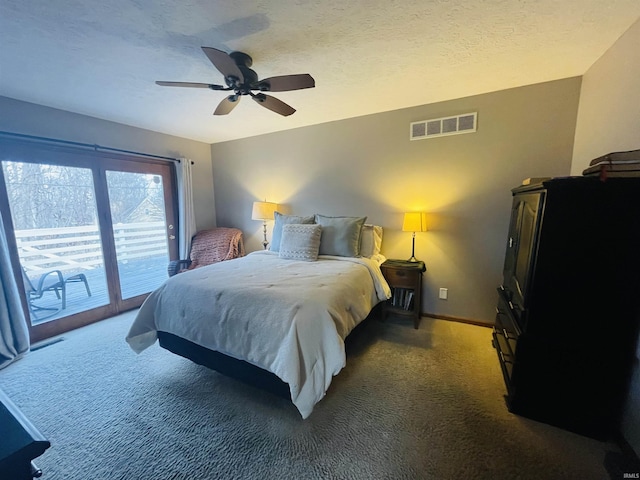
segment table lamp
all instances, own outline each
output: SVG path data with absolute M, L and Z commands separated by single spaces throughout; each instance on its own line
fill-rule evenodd
M 267 240 L 267 220 L 274 220 L 274 212 L 277 210 L 278 206 L 276 203 L 268 202 L 264 201 L 257 201 L 253 203 L 252 214 L 252 220 L 263 220 L 263 229 L 264 239 L 263 244 L 265 251 L 269 243 Z
M 412 232 L 412 253 L 410 258 L 408 261 L 412 262 L 416 262 L 418 261 L 415 255 L 415 232 L 423 232 L 427 231 L 426 222 L 426 213 L 422 212 L 406 212 L 404 216 L 402 231 Z

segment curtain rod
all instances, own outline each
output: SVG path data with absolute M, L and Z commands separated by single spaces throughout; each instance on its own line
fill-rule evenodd
M 25 139 L 56 143 L 93 149 L 97 151 L 100 150 L 131 154 L 133 155 L 166 160 L 172 161 L 180 163 L 180 159 L 176 158 L 151 154 L 133 151 L 110 147 L 101 146 L 97 144 L 91 144 L 51 138 L 38 136 L 29 135 L 3 131 L 0 131 L 0 135 Z M 192 160 L 191 165 L 195 164 Z

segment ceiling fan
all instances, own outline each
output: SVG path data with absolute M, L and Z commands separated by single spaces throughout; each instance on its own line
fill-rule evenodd
M 251 69 L 252 59 L 248 54 L 236 51 L 229 53 L 210 47 L 201 47 L 205 54 L 216 68 L 223 74 L 226 86 L 204 83 L 156 81 L 156 85 L 178 87 L 205 88 L 218 91 L 231 91 L 235 92 L 221 101 L 214 112 L 214 115 L 225 115 L 231 112 L 238 103 L 243 95 L 250 95 L 252 99 L 262 106 L 284 116 L 292 115 L 296 110 L 287 104 L 274 97 L 267 95 L 261 92 L 281 92 L 315 87 L 315 81 L 310 74 L 300 74 L 277 76 L 259 80 L 255 71 Z M 254 94 L 253 91 L 260 91 Z

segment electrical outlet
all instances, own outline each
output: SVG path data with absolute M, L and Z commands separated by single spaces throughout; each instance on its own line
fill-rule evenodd
M 439 291 L 439 299 L 446 300 L 447 300 L 448 296 L 448 289 L 446 288 L 440 288 Z

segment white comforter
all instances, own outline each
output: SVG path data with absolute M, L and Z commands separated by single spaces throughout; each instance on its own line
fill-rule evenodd
M 181 273 L 169 279 L 148 297 L 140 309 L 126 339 L 132 349 L 139 353 L 156 342 L 158 331 L 169 332 L 202 346 L 246 361 L 273 373 L 290 386 L 291 398 L 303 418 L 307 418 L 315 405 L 325 394 L 333 378 L 346 364 L 344 340 L 354 327 L 365 318 L 377 303 L 390 297 L 390 290 L 378 267 L 385 258 L 379 255 L 377 259 L 322 256 L 315 262 L 283 260 L 275 253 L 260 250 L 241 258 L 227 261 Z

